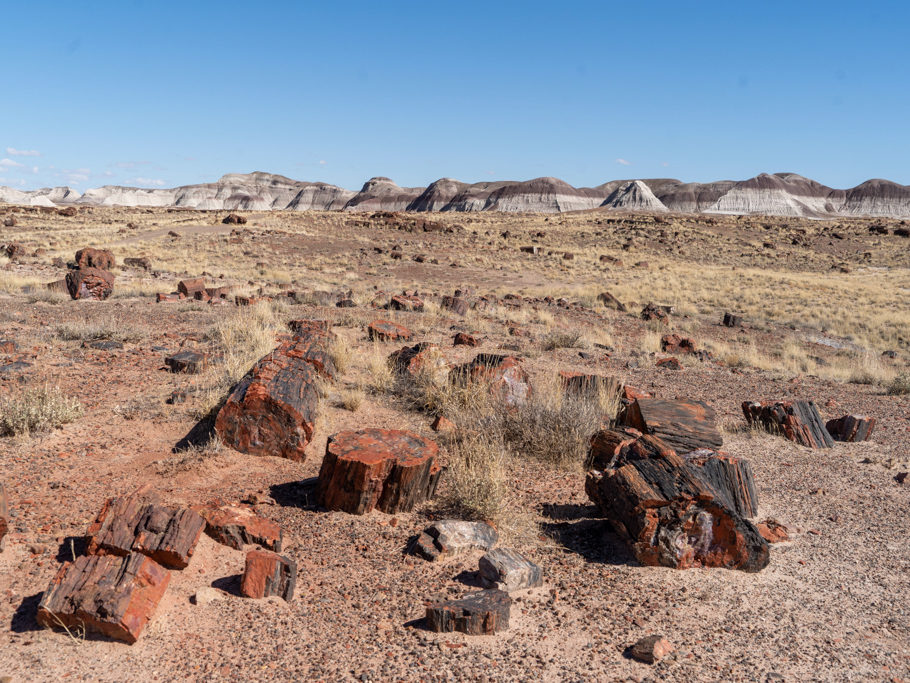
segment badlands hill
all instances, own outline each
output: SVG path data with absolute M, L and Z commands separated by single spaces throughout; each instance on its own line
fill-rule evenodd
M 46 206 L 74 204 L 106 206 L 179 207 L 192 209 L 237 210 L 453 211 L 544 212 L 552 213 L 596 209 L 631 211 L 727 214 L 758 214 L 815 218 L 850 216 L 910 217 L 910 187 L 877 178 L 848 189 L 834 189 L 794 173 L 762 174 L 744 181 L 725 180 L 708 183 L 685 183 L 675 179 L 638 179 L 614 180 L 592 188 L 577 188 L 557 178 L 544 177 L 526 181 L 494 181 L 469 184 L 445 177 L 425 187 L 400 187 L 387 177 L 373 177 L 358 192 L 323 183 L 299 181 L 270 173 L 258 172 L 248 174 L 227 174 L 216 182 L 165 189 L 105 186 L 79 193 L 66 187 L 46 188 L 28 192 L 0 186 L 0 202 Z

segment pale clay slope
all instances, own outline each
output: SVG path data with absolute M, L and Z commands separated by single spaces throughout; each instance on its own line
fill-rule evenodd
M 0 186 L 0 202 L 50 207 L 72 203 L 105 206 L 174 207 L 210 210 L 257 210 L 438 211 L 474 212 L 479 211 L 555 213 L 599 208 L 629 211 L 778 215 L 818 218 L 842 215 L 910 218 L 910 187 L 883 180 L 871 180 L 848 190 L 833 189 L 793 173 L 763 174 L 741 182 L 683 183 L 675 179 L 615 180 L 593 188 L 576 188 L 556 178 L 543 177 L 527 181 L 496 181 L 469 184 L 445 177 L 424 188 L 400 187 L 387 177 L 370 178 L 358 192 L 323 183 L 304 182 L 269 173 L 257 172 L 248 174 L 227 174 L 216 182 L 163 189 L 109 186 L 86 190 L 83 196 L 67 187 L 47 188 L 28 192 Z

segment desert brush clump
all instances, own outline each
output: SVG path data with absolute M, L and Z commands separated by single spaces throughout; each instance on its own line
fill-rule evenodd
M 65 396 L 59 387 L 44 386 L 28 389 L 16 396 L 4 399 L 0 403 L 0 436 L 10 436 L 29 435 L 46 432 L 78 419 L 83 413 L 83 409 L 78 400 Z
M 893 380 L 889 384 L 887 388 L 887 393 L 890 395 L 906 395 L 910 394 L 910 370 L 905 370 L 895 376 Z

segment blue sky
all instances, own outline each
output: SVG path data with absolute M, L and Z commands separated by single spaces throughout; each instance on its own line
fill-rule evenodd
M 910 3 L 785 2 L 451 2 L 143 2 L 6 2 L 1 4 L 0 184 L 23 188 L 67 184 L 81 189 L 107 184 L 166 186 L 211 181 L 228 172 L 269 171 L 304 180 L 322 180 L 356 190 L 369 176 L 387 175 L 402 185 L 424 185 L 444 175 L 468 181 L 557 176 L 577 186 L 592 186 L 614 178 L 674 177 L 691 181 L 748 178 L 760 172 L 794 171 L 836 187 L 848 187 L 875 176 L 910 185 Z

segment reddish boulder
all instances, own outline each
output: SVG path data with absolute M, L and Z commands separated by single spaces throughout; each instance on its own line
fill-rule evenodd
M 432 424 L 431 423 L 431 428 L 434 432 L 441 433 L 450 433 L 456 431 L 456 425 L 450 420 L 442 415 L 437 415 Z
M 640 398 L 653 398 L 651 393 L 638 389 L 630 385 L 624 385 L 622 388 L 622 394 L 621 398 L 630 401 L 630 402 Z
M 410 341 L 414 334 L 407 328 L 394 322 L 382 320 L 377 320 L 368 325 L 368 336 L 371 341 Z
M 756 424 L 773 433 L 778 433 L 790 440 L 810 448 L 830 448 L 835 444 L 826 428 L 813 401 L 781 401 L 743 402 L 742 409 L 746 419 L 750 425 Z
M 642 320 L 649 321 L 656 320 L 660 322 L 667 322 L 669 316 L 672 312 L 672 306 L 660 305 L 656 305 L 652 303 L 648 303 L 641 312 L 640 316 Z
M 653 664 L 667 656 L 674 650 L 674 646 L 667 640 L 661 636 L 657 635 L 651 635 L 641 639 L 631 646 L 628 651 L 628 655 L 634 659 L 649 664 Z
M 694 341 L 688 338 L 684 338 L 679 335 L 674 333 L 665 335 L 660 339 L 660 346 L 662 351 L 669 353 L 694 354 L 697 349 Z
M 757 528 L 762 537 L 769 543 L 774 543 L 785 542 L 790 540 L 789 532 L 788 528 L 771 518 L 757 524 Z
M 75 257 L 75 261 L 78 268 L 96 268 L 102 270 L 109 270 L 116 266 L 114 255 L 111 251 L 92 248 L 85 248 L 76 252 Z
M 404 347 L 388 356 L 391 365 L 398 373 L 408 375 L 413 378 L 424 377 L 437 381 L 444 381 L 448 374 L 450 367 L 448 362 L 436 344 L 428 342 L 421 342 L 411 347 Z
M 318 497 L 320 505 L 330 510 L 340 510 L 353 514 L 363 514 L 375 508 L 387 513 L 408 512 L 417 504 L 433 496 L 442 470 L 437 463 L 438 447 L 435 442 L 404 431 L 379 429 L 364 429 L 356 431 L 341 432 L 329 437 L 323 462 L 319 474 Z
M 422 300 L 415 295 L 407 295 L 404 294 L 391 297 L 389 304 L 389 309 L 396 310 L 420 312 L 424 310 L 424 304 Z
M 830 435 L 837 441 L 846 442 L 856 442 L 865 441 L 871 439 L 872 433 L 876 422 L 875 418 L 865 416 L 849 415 L 845 415 L 839 418 L 828 421 L 825 426 Z
M 86 299 L 105 300 L 112 294 L 114 282 L 114 276 L 107 271 L 94 268 L 85 268 L 71 271 L 65 277 L 67 289 L 72 299 Z
M 488 385 L 493 396 L 510 406 L 516 406 L 525 402 L 531 394 L 530 380 L 519 359 L 513 356 L 490 354 L 478 354 L 472 361 L 452 369 L 450 379 L 454 384 L 464 385 L 476 383 Z
M 156 294 L 156 303 L 169 302 L 176 302 L 181 301 L 184 297 L 179 293 L 176 292 L 172 293 L 160 293 Z
M 215 430 L 226 444 L 238 451 L 255 455 L 279 456 L 298 461 L 305 459 L 305 449 L 313 435 L 319 397 L 316 381 L 317 373 L 303 353 L 298 353 L 297 338 L 283 343 L 259 361 L 235 387 L 216 417 Z
M 457 631 L 472 635 L 491 635 L 508 629 L 511 603 L 510 594 L 498 589 L 488 589 L 466 595 L 462 598 L 435 603 L 427 606 L 425 619 L 428 629 L 437 632 L 450 632 Z
M 441 307 L 444 309 L 449 310 L 460 316 L 465 316 L 469 309 L 469 304 L 465 299 L 458 296 L 451 296 L 447 295 L 442 297 L 441 302 Z
M 293 599 L 297 573 L 297 567 L 296 563 L 281 555 L 267 550 L 250 550 L 246 556 L 245 568 L 241 583 L 241 595 L 250 598 L 260 598 L 278 596 L 289 602 Z
M 38 607 L 37 622 L 47 628 L 66 628 L 75 633 L 83 629 L 132 644 L 136 641 L 151 618 L 169 583 L 170 575 L 166 569 L 150 558 L 138 553 L 130 553 L 122 557 L 110 555 L 86 555 L 64 564 L 44 592 Z
M 655 366 L 660 368 L 672 370 L 681 370 L 682 368 L 678 358 L 672 356 L 670 357 L 662 358 L 656 361 Z
M 478 340 L 472 335 L 462 332 L 458 332 L 454 337 L 453 342 L 453 346 L 466 345 L 464 346 L 475 347 L 479 345 Z

